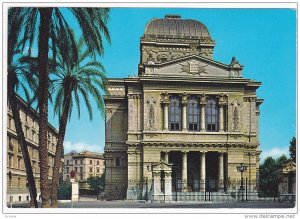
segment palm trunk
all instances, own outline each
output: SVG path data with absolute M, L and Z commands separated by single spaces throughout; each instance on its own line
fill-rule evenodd
M 59 178 L 59 170 L 60 166 L 61 156 L 65 134 L 68 116 L 70 108 L 71 96 L 71 86 L 65 89 L 65 93 L 64 91 L 65 96 L 63 104 L 63 111 L 60 120 L 59 128 L 58 141 L 55 154 L 54 167 L 53 173 L 51 201 L 51 207 L 56 209 L 57 205 L 58 184 Z
M 39 119 L 39 147 L 40 185 L 41 194 L 42 202 L 42 207 L 46 208 L 50 207 L 49 200 L 49 193 L 48 170 L 48 144 L 47 140 L 48 130 L 48 71 L 48 60 L 49 44 L 48 46 L 50 28 L 50 24 L 52 12 L 53 8 L 39 8 L 40 16 L 39 36 L 38 43 L 38 68 L 39 76 L 38 97 Z
M 38 207 L 37 200 L 37 192 L 31 164 L 31 162 L 28 151 L 21 122 L 20 117 L 16 95 L 14 88 L 12 76 L 13 75 L 9 74 L 8 89 L 8 96 L 11 107 L 16 130 L 18 141 L 20 143 L 21 149 L 23 155 L 25 167 L 25 169 L 27 177 L 30 196 L 31 198 L 30 203 L 30 207 L 34 207 L 36 208 Z

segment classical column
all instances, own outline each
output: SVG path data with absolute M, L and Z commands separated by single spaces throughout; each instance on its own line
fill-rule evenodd
M 187 153 L 188 153 L 187 151 L 183 151 L 182 154 L 182 191 L 185 192 L 187 191 Z
M 205 188 L 206 172 L 206 168 L 205 163 L 206 155 L 205 157 L 206 152 L 202 151 L 204 152 L 201 152 L 200 157 L 200 190 L 201 192 L 205 192 Z
M 168 130 L 168 103 L 164 103 L 164 130 Z
M 164 119 L 164 124 L 163 128 L 164 130 L 168 130 L 169 129 L 168 126 L 168 112 L 169 102 L 169 98 L 167 93 L 165 93 L 163 97 L 162 103 L 163 103 Z
M 222 132 L 224 131 L 224 112 L 223 114 L 224 110 L 223 109 L 224 105 L 223 103 L 219 103 L 219 131 Z
M 200 98 L 200 131 L 204 132 L 206 130 L 205 125 L 205 111 L 206 99 L 205 95 L 201 95 Z
M 187 131 L 187 112 L 186 114 L 187 106 L 187 96 L 185 92 L 182 96 L 182 131 Z
M 224 174 L 223 161 L 223 157 L 224 153 L 222 152 L 221 152 L 217 155 L 219 155 L 218 158 L 218 165 L 219 163 L 218 172 L 218 187 L 219 191 L 224 191 Z
M 223 94 L 222 93 L 219 97 L 219 131 L 222 132 L 224 131 L 224 107 L 227 100 L 226 96 Z
M 169 156 L 168 151 L 165 151 L 164 158 L 165 163 L 169 163 L 169 159 L 167 158 L 169 158 L 168 154 Z

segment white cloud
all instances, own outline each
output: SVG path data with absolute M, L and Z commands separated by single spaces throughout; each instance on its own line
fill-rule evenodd
M 266 158 L 270 156 L 274 158 L 275 159 L 279 157 L 284 154 L 288 159 L 289 157 L 289 147 L 287 146 L 283 147 L 275 147 L 271 149 L 267 150 L 262 150 L 262 152 L 260 156 L 260 162 L 262 163 L 265 159 Z
M 72 150 L 76 150 L 74 151 L 80 152 L 84 150 L 90 151 L 93 152 L 103 153 L 103 147 L 102 147 L 99 145 L 97 145 L 89 144 L 85 142 L 79 142 L 73 143 L 70 141 L 65 141 L 64 144 L 64 152 L 65 154 L 70 152 Z

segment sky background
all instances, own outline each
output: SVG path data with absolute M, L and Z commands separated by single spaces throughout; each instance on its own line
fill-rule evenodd
M 288 149 L 291 138 L 296 135 L 296 11 L 291 9 L 192 9 L 130 8 L 113 8 L 110 13 L 109 28 L 111 39 L 111 45 L 105 42 L 105 55 L 98 60 L 105 66 L 108 78 L 123 78 L 137 73 L 140 53 L 139 48 L 139 42 L 148 21 L 154 18 L 163 18 L 167 14 L 179 14 L 184 19 L 194 19 L 199 21 L 207 27 L 212 38 L 216 41 L 213 59 L 228 65 L 234 55 L 243 66 L 243 77 L 262 82 L 262 86 L 257 91 L 258 97 L 264 99 L 260 109 L 260 147 L 262 151 L 261 160 L 268 156 L 277 157 L 282 154 L 289 154 Z M 73 149 L 78 151 L 85 150 L 103 152 L 105 141 L 105 127 L 104 120 L 94 106 L 94 119 L 90 122 L 86 109 L 82 105 L 81 119 L 77 119 L 77 112 L 72 113 L 72 117 L 68 125 L 65 140 L 65 154 Z M 54 126 L 59 127 L 50 107 L 49 120 Z M 70 23 L 74 23 L 72 16 L 67 16 Z M 79 28 L 74 24 L 75 29 Z

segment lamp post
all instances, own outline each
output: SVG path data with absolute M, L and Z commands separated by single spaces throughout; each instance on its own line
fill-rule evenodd
M 240 165 L 236 167 L 237 171 L 241 173 L 241 183 L 240 190 L 242 193 L 242 201 L 244 201 L 243 192 L 244 188 L 243 187 L 243 171 L 244 173 L 247 169 L 247 165 L 246 167 L 242 162 Z

